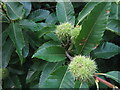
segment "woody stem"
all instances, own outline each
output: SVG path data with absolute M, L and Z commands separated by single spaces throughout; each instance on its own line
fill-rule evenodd
M 72 58 L 66 50 L 65 52 L 66 56 L 72 61 L 73 57 Z
M 115 88 L 115 90 L 120 90 L 118 87 L 105 80 L 104 80 L 99 77 L 95 75 L 94 74 L 94 78 L 104 84 L 111 88 Z

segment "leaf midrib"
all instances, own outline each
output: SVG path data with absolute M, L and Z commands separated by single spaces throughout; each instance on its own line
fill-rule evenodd
M 107 76 L 111 78 L 113 78 L 119 81 L 120 81 L 120 80 L 113 76 L 108 74 L 105 74 L 105 76 Z
M 42 84 L 43 85 L 38 86 L 41 88 L 40 86 L 43 86 L 45 81 L 46 81 L 49 76 L 54 70 L 55 68 L 58 64 L 57 62 L 56 64 L 52 70 L 51 69 L 51 73 L 49 73 L 47 77 Z M 48 61 L 47 64 L 46 64 L 44 69 L 42 70 L 44 71 L 46 67 L 49 63 Z M 41 76 L 43 75 L 42 73 Z M 40 81 L 41 83 L 41 78 Z
M 93 30 L 93 27 L 97 24 L 95 23 L 99 20 L 98 19 L 103 11 L 105 7 L 104 7 L 98 17 L 91 30 L 90 33 L 89 32 L 87 39 L 86 37 L 86 41 L 81 49 L 80 53 L 81 53 L 86 45 L 91 34 Z M 105 6 L 106 6 L 106 5 L 105 4 Z
M 59 88 L 61 88 L 61 86 L 63 83 L 65 77 L 67 73 L 68 68 L 67 68 L 65 73 L 63 77 L 60 85 Z
M 67 20 L 68 22 L 67 14 L 65 6 L 65 5 L 64 1 L 63 4 L 64 8 L 63 6 L 65 13 L 66 22 Z
M 17 39 L 19 41 L 17 38 L 16 32 L 14 31 L 16 31 L 14 25 L 14 21 L 13 23 L 13 30 L 15 38 L 15 43 L 17 46 L 18 48 Z M 21 46 L 20 49 L 21 51 Z
M 17 17 L 21 17 L 15 13 L 11 6 L 7 3 L 7 4 L 11 9 Z

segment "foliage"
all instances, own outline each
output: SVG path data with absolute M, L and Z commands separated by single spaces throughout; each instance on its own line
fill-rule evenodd
M 69 0 L 66 2 L 61 2 L 37 2 L 39 3 L 31 2 L 1 2 L 0 7 L 0 21 L 2 25 L 2 65 L 0 68 L 0 74 L 3 74 L 0 78 L 3 82 L 2 87 L 0 85 L 0 88 L 6 89 L 7 88 L 21 88 L 19 89 L 26 88 L 85 88 L 89 89 L 94 88 L 99 85 L 99 88 L 109 88 L 105 82 L 98 84 L 95 77 L 101 77 L 100 81 L 106 80 L 115 85 L 119 87 L 120 79 L 118 76 L 119 72 L 119 67 L 120 43 L 120 29 L 119 31 L 120 16 L 119 18 L 120 13 L 118 9 L 120 7 L 119 3 L 115 2 L 80 2 L 74 3 Z M 76 80 L 72 73 L 69 69 L 69 65 L 71 61 L 77 55 L 81 55 L 87 57 L 89 57 L 95 61 L 97 65 L 97 71 L 93 75 L 94 79 L 92 87 L 86 81 Z M 59 36 L 57 32 L 58 27 L 61 27 L 63 31 L 59 31 Z M 64 25 L 64 23 L 70 23 L 70 26 Z M 70 29 L 70 32 L 66 32 L 66 29 Z M 97 84 L 95 86 L 94 80 Z

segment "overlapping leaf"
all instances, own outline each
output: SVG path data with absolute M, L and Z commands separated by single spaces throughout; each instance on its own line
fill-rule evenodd
M 107 72 L 105 76 L 106 76 L 114 80 L 119 83 L 120 83 L 120 79 L 119 74 L 120 76 L 120 71 L 109 71 L 111 72 Z
M 16 75 L 12 76 L 8 77 L 9 78 L 5 80 L 6 82 L 5 87 L 8 88 L 17 88 L 21 89 L 22 87 L 19 77 Z
M 110 10 L 107 12 L 110 12 L 110 15 L 108 24 L 106 28 L 106 29 L 111 31 L 112 32 L 117 33 L 115 34 L 120 35 L 120 17 L 119 19 L 120 13 L 119 11 L 120 5 L 114 2 L 112 2 Z
M 11 40 L 10 39 L 6 41 L 2 49 L 2 66 L 3 68 L 7 67 L 8 63 L 9 65 L 10 58 L 12 54 L 12 53 L 14 50 L 15 49 L 13 44 Z
M 10 24 L 8 28 L 9 32 L 9 35 L 14 44 L 15 44 L 17 52 L 20 58 L 22 64 L 23 62 L 22 49 L 24 48 L 25 44 L 25 42 L 23 36 L 22 30 L 19 26 L 17 22 L 14 22 Z
M 55 24 L 57 22 L 57 18 L 55 14 L 56 13 L 51 13 L 47 18 L 45 22 L 49 24 Z
M 120 71 L 111 71 L 109 72 L 108 72 L 104 74 L 103 75 L 114 80 L 119 83 L 120 83 L 120 79 L 119 74 L 120 76 Z
M 111 5 L 111 7 L 109 11 L 110 12 L 110 16 L 109 19 L 113 19 L 120 20 L 119 15 L 120 17 L 120 11 L 119 13 L 120 5 L 115 2 L 112 2 Z
M 31 2 L 20 2 L 23 4 L 25 11 L 25 16 L 28 16 L 30 13 L 32 6 Z
M 42 27 L 42 29 L 37 32 L 36 33 L 36 34 L 39 38 L 43 36 L 45 34 L 47 34 L 55 31 L 56 27 L 55 25 L 52 25 L 48 26 Z
M 23 5 L 19 2 L 5 2 L 7 10 L 7 13 L 8 17 L 12 20 L 22 19 L 24 15 L 25 11 Z
M 20 23 L 20 24 L 23 28 L 32 30 L 33 31 L 39 31 L 41 29 L 38 24 L 31 20 L 23 19 L 25 20 L 21 20 Z
M 39 49 L 37 51 L 32 57 L 34 57 L 45 60 L 51 62 L 58 62 L 66 59 L 65 55 L 65 51 L 59 44 L 58 46 L 58 42 L 56 42 L 52 41 L 53 42 L 49 41 L 51 42 L 48 42 L 39 47 Z
M 112 43 L 106 42 L 104 43 L 96 49 L 95 50 L 91 52 L 91 55 L 96 58 L 99 58 L 108 59 L 120 53 L 120 47 Z
M 111 31 L 117 34 L 118 35 L 120 35 L 120 20 L 113 19 L 111 20 L 110 21 L 107 26 L 106 29 Z
M 57 17 L 60 23 L 68 22 L 74 25 L 75 23 L 74 9 L 70 1 L 71 0 L 67 0 L 67 2 L 64 2 L 64 0 L 57 0 L 58 3 L 57 4 L 56 9 Z
M 89 15 L 89 14 L 98 3 L 99 2 L 90 2 L 86 4 L 86 5 L 79 14 L 77 20 L 78 18 L 78 25 L 83 19 L 87 18 L 85 17 Z
M 52 73 L 50 75 L 44 83 L 43 86 L 43 88 L 74 88 L 74 78 L 69 71 L 68 72 L 67 66 L 63 66 L 61 67 L 60 67 L 57 69 Z
M 57 68 L 62 64 L 62 62 L 54 63 L 47 62 L 44 68 L 40 78 L 39 84 L 39 88 L 43 88 L 43 85 L 50 74 Z
M 55 41 L 60 41 L 57 36 L 57 35 L 53 33 L 55 32 L 50 32 L 52 33 L 48 33 L 43 37 L 47 38 L 45 37 L 49 38 L 50 41 L 51 39 Z
M 78 54 L 82 54 L 81 53 L 85 55 L 89 54 L 94 47 L 98 44 L 99 44 L 100 40 L 101 40 L 105 30 L 107 22 L 108 14 L 107 12 L 106 14 L 107 9 L 108 11 L 110 7 L 110 3 L 106 3 L 104 2 L 103 4 L 103 2 L 99 4 L 95 6 L 95 7 L 91 12 L 88 17 L 84 22 L 82 26 L 82 29 L 78 37 L 77 37 L 75 45 L 77 49 Z
M 43 20 L 47 18 L 50 12 L 47 10 L 39 9 L 35 11 L 34 10 L 31 14 L 30 12 L 29 19 L 34 21 L 35 21 L 35 22 Z

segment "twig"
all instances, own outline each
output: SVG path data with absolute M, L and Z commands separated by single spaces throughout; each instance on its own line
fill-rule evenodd
M 72 61 L 73 57 L 72 58 L 66 50 L 65 52 L 66 56 Z
M 104 80 L 99 77 L 95 75 L 94 74 L 94 78 L 104 84 L 111 88 L 114 88 L 116 90 L 120 90 L 118 87 L 105 80 Z
M 96 79 L 95 81 L 97 88 L 97 90 L 99 90 L 99 83 L 98 85 L 99 80 Z

